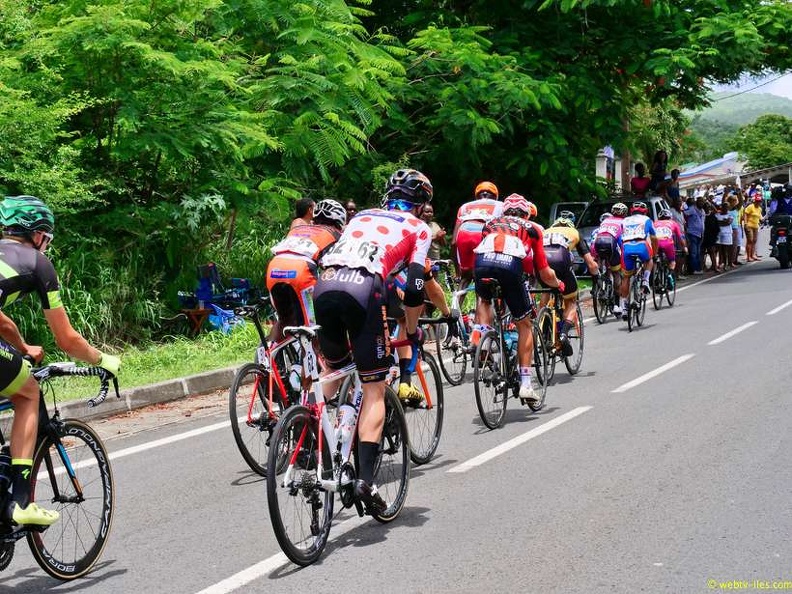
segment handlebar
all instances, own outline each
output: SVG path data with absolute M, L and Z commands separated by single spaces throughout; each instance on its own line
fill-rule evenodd
M 103 368 L 94 366 L 88 367 L 79 367 L 71 362 L 55 362 L 55 363 L 33 368 L 32 371 L 33 376 L 40 382 L 52 377 L 73 376 L 96 376 L 100 378 L 100 387 L 97 395 L 87 401 L 87 407 L 92 408 L 102 403 L 106 398 L 108 394 L 111 380 L 115 391 L 116 397 L 120 399 L 120 395 L 117 377 Z

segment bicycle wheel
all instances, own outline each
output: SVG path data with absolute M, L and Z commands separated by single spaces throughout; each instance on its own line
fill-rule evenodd
M 411 460 L 416 464 L 425 464 L 431 460 L 439 444 L 443 421 L 444 405 L 442 381 L 437 363 L 431 353 L 424 353 L 420 366 L 429 392 L 428 397 L 420 402 L 401 402 L 408 429 Z M 422 393 L 425 388 L 419 383 Z
M 547 388 L 551 374 L 549 369 L 550 363 L 555 364 L 555 357 L 549 349 L 542 332 L 540 332 L 536 322 L 533 326 L 534 356 L 534 367 L 536 372 L 536 376 L 540 386 L 540 399 L 534 403 L 528 402 L 529 408 L 534 412 L 541 410 L 545 404 Z
M 545 356 L 547 360 L 547 377 L 546 381 L 539 379 L 548 385 L 553 380 L 555 371 L 557 349 L 555 345 L 553 325 L 553 314 L 549 307 L 546 306 L 541 308 L 537 316 L 536 323 L 539 330 L 542 335 L 544 347 L 546 349 Z
M 484 425 L 490 429 L 495 429 L 501 426 L 505 417 L 509 386 L 509 379 L 506 375 L 506 363 L 499 351 L 499 343 L 497 334 L 494 330 L 490 330 L 481 337 L 477 346 L 474 357 L 474 390 L 478 411 Z
M 675 301 L 677 280 L 675 272 L 667 269 L 666 291 L 665 296 L 669 307 L 673 306 Z
M 403 409 L 397 395 L 389 386 L 385 388 L 385 417 L 379 452 L 376 462 L 374 480 L 379 493 L 388 505 L 385 511 L 371 516 L 380 523 L 387 523 L 395 519 L 401 511 L 405 503 L 409 487 L 410 469 L 410 445 L 409 432 Z
M 567 334 L 569 340 L 573 348 L 573 355 L 564 358 L 565 365 L 570 375 L 574 375 L 578 373 L 582 363 L 584 344 L 584 325 L 581 307 L 579 301 L 576 303 L 576 313 L 577 321 L 569 330 Z
M 630 280 L 627 301 L 627 317 L 628 331 L 632 333 L 633 327 L 636 323 L 636 299 L 635 301 L 636 289 L 640 292 L 640 281 L 637 280 L 637 276 L 634 274 Z
M 235 376 L 229 392 L 229 413 L 232 431 L 236 444 L 244 460 L 253 471 L 262 476 L 266 476 L 266 466 L 270 441 L 274 427 L 283 411 L 282 403 L 285 397 L 275 378 L 262 366 L 256 363 L 249 363 L 242 366 Z M 271 406 L 268 397 L 271 389 L 273 393 Z
M 592 289 L 592 304 L 597 322 L 601 324 L 605 322 L 609 312 L 608 304 L 606 296 L 606 287 L 605 283 L 595 279 Z
M 290 560 L 299 565 L 306 566 L 316 561 L 326 546 L 333 515 L 334 497 L 333 492 L 324 490 L 318 480 L 317 470 L 318 448 L 323 447 L 323 476 L 328 479 L 332 473 L 330 452 L 326 443 L 319 444 L 318 421 L 305 406 L 296 405 L 286 410 L 275 428 L 268 456 L 267 489 L 269 514 L 275 535 L 283 551 Z
M 466 335 L 462 327 L 461 317 L 456 323 L 457 331 L 455 336 L 449 336 L 447 331 L 440 331 L 438 325 L 438 330 L 435 334 L 435 342 L 438 362 L 443 375 L 450 384 L 455 386 L 460 385 L 463 381 L 466 373 L 468 353 L 464 339 Z
M 661 265 L 657 265 L 653 271 L 652 280 L 652 295 L 653 305 L 655 310 L 660 310 L 663 304 L 664 294 L 666 291 L 666 284 L 665 267 Z
M 72 419 L 65 419 L 57 443 L 48 434 L 39 441 L 34 457 L 31 478 L 31 501 L 38 501 L 44 508 L 53 506 L 60 514 L 60 520 L 42 532 L 32 532 L 27 535 L 28 543 L 35 559 L 42 569 L 52 577 L 63 580 L 72 580 L 89 572 L 104 551 L 114 515 L 115 497 L 113 476 L 106 448 L 97 434 L 85 423 Z
M 646 309 L 647 295 L 643 291 L 640 280 L 636 284 L 636 301 L 637 305 L 635 313 L 635 321 L 638 327 L 643 325 Z

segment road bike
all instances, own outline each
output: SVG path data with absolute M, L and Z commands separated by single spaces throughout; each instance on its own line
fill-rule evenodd
M 562 296 L 558 289 L 551 288 L 549 289 L 535 289 L 533 293 L 549 293 L 550 297 L 548 303 L 539 310 L 536 321 L 548 352 L 548 382 L 553 380 L 557 360 L 563 361 L 570 375 L 575 375 L 580 371 L 584 349 L 584 325 L 582 311 L 579 301 L 576 302 L 576 322 L 568 329 L 567 336 L 573 350 L 572 355 L 565 356 L 559 336 L 562 323 L 564 319 L 564 304 Z
M 48 575 L 61 580 L 73 580 L 89 572 L 102 554 L 110 532 L 115 510 L 115 493 L 113 475 L 107 450 L 97 433 L 88 424 L 76 419 L 61 419 L 50 378 L 66 376 L 96 376 L 101 380 L 98 395 L 88 401 L 89 408 L 100 404 L 107 396 L 111 380 L 119 397 L 117 379 L 101 367 L 80 367 L 70 363 L 54 363 L 33 369 L 32 374 L 40 384 L 38 432 L 31 475 L 31 501 L 59 512 L 61 518 L 51 526 L 18 526 L 0 517 L 0 571 L 6 568 L 13 558 L 16 542 L 25 537 L 37 563 Z M 13 408 L 10 400 L 0 397 L 0 413 Z M 51 393 L 54 407 L 51 415 L 47 410 L 45 393 Z M 0 509 L 4 510 L 9 493 L 0 493 Z M 0 428 L 0 446 L 7 454 L 8 448 Z
M 628 331 L 632 332 L 634 326 L 642 326 L 645 318 L 647 295 L 642 285 L 644 269 L 644 264 L 638 255 L 631 255 L 630 257 L 634 263 L 634 270 L 629 282 L 629 289 L 627 299 L 627 315 Z
M 617 302 L 616 290 L 614 284 L 607 262 L 603 261 L 598 263 L 599 269 L 599 273 L 593 280 L 593 285 L 591 290 L 592 300 L 592 304 L 597 322 L 601 324 L 604 323 L 609 315 L 613 315 L 613 310 Z
M 299 400 L 300 391 L 298 373 L 297 341 L 292 336 L 273 344 L 267 340 L 261 320 L 261 313 L 267 309 L 266 299 L 257 303 L 238 307 L 234 311 L 238 316 L 252 320 L 260 337 L 259 346 L 256 350 L 254 361 L 243 365 L 236 373 L 229 391 L 229 413 L 232 431 L 237 446 L 244 460 L 253 471 L 262 476 L 266 476 L 266 462 L 273 429 L 284 410 Z
M 474 375 L 474 390 L 478 412 L 485 426 L 492 430 L 503 425 L 508 398 L 519 398 L 520 379 L 517 358 L 517 330 L 512 330 L 511 315 L 504 304 L 500 285 L 496 279 L 484 278 L 479 282 L 491 286 L 495 313 L 493 320 L 493 328 L 482 334 L 473 357 Z M 521 404 L 527 404 L 533 412 L 541 410 L 545 403 L 546 391 L 549 378 L 549 364 L 550 356 L 547 346 L 535 320 L 532 327 L 534 344 L 533 351 L 535 376 L 540 385 L 540 400 L 536 402 L 520 399 Z M 507 341 L 503 331 L 512 333 Z
M 449 308 L 452 313 L 451 320 L 447 323 L 455 325 L 454 331 L 449 327 L 437 326 L 434 336 L 438 361 L 443 375 L 450 384 L 456 386 L 464 382 L 468 361 L 471 357 L 475 348 L 470 339 L 476 303 L 475 294 L 475 288 L 472 283 L 462 289 L 457 289 L 457 285 L 450 272 L 452 264 L 451 260 L 437 260 L 432 264 L 438 268 L 438 280 L 450 297 Z
M 671 271 L 667 257 L 665 253 L 661 251 L 656 258 L 651 281 L 653 305 L 656 310 L 661 309 L 664 298 L 670 307 L 674 305 L 676 294 L 676 275 Z
M 356 454 L 357 413 L 351 426 L 332 424 L 323 395 L 322 386 L 327 383 L 341 381 L 348 376 L 354 376 L 349 403 L 358 411 L 362 400 L 362 386 L 354 362 L 320 379 L 317 359 L 312 344 L 319 326 L 284 327 L 284 333 L 298 339 L 301 356 L 301 402 L 284 411 L 274 430 L 268 455 L 267 490 L 270 518 L 279 545 L 290 560 L 301 566 L 309 565 L 320 557 L 327 543 L 334 514 L 335 494 L 344 508 L 355 507 L 360 517 L 367 513 L 354 493 L 354 483 L 359 471 L 358 458 Z M 395 392 L 385 385 L 385 419 L 375 467 L 374 483 L 388 507 L 383 511 L 371 513 L 374 519 L 383 523 L 391 522 L 399 515 L 405 503 L 409 485 L 410 469 L 408 427 L 401 404 Z M 348 394 L 342 392 L 339 399 L 343 405 Z M 410 341 L 401 341 L 391 346 L 406 346 Z

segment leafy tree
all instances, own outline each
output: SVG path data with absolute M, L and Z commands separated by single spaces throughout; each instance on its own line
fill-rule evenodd
M 734 138 L 734 144 L 747 159 L 747 165 L 752 169 L 762 169 L 786 163 L 792 163 L 792 119 L 779 115 L 771 115 L 760 116 L 756 122 L 740 128 Z

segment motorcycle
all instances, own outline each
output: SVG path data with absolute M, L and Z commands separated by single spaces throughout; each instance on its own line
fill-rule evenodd
M 771 255 L 776 258 L 779 262 L 781 269 L 787 269 L 791 267 L 790 260 L 792 253 L 789 242 L 792 241 L 792 215 L 773 215 L 769 221 L 771 228 L 771 240 L 770 245 L 772 246 Z

